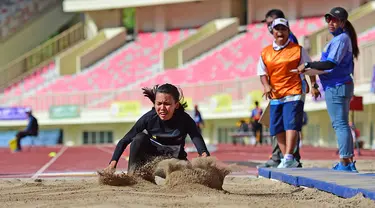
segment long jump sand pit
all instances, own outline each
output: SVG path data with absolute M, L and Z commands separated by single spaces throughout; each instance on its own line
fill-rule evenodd
M 199 161 L 194 164 L 175 163 L 171 161 L 162 167 L 169 168 L 166 179 L 158 185 L 152 182 L 137 178 L 131 183 L 124 183 L 119 186 L 104 185 L 102 180 L 98 177 L 70 178 L 22 179 L 0 179 L 0 207 L 273 207 L 367 207 L 374 207 L 374 202 L 359 195 L 350 199 L 339 198 L 331 194 L 312 189 L 307 189 L 291 186 L 280 182 L 254 177 L 236 177 L 228 175 L 221 179 L 220 174 L 227 174 L 226 169 L 216 168 L 216 164 L 211 161 Z M 222 184 L 222 187 L 217 187 L 217 184 Z M 196 177 L 203 177 L 200 179 L 193 179 Z M 212 189 L 206 186 L 213 186 Z M 200 171 L 195 171 L 200 168 Z

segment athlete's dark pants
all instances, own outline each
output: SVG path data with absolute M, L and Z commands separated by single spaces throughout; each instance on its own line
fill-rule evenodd
M 133 174 L 136 170 L 144 165 L 149 161 L 156 157 L 160 156 L 164 156 L 167 158 L 175 158 L 179 159 L 186 160 L 186 156 L 183 155 L 185 154 L 180 154 L 176 157 L 173 151 L 167 147 L 165 147 L 157 145 L 151 141 L 151 136 L 147 134 L 143 133 L 139 133 L 133 140 L 130 146 L 129 160 L 128 165 L 128 173 Z

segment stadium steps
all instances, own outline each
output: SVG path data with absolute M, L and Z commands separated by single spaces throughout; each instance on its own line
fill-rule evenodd
M 185 63 L 180 69 L 190 68 L 188 67 L 191 65 L 193 65 L 201 61 L 207 57 L 208 56 L 210 56 L 216 53 L 224 48 L 229 46 L 233 44 L 235 42 L 245 37 L 246 35 L 246 31 L 243 30 L 244 26 L 240 26 L 242 27 L 239 27 L 239 34 L 227 40 L 213 48 L 205 52 L 193 59 L 188 62 Z

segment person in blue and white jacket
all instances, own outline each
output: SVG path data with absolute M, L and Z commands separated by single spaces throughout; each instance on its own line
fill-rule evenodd
M 325 15 L 325 19 L 328 25 L 328 30 L 334 37 L 326 46 L 322 54 L 321 60 L 317 62 L 308 62 L 301 64 L 298 68 L 298 73 L 304 73 L 308 68 L 326 71 L 319 76 L 325 92 L 325 98 L 327 106 L 327 110 L 337 137 L 338 141 L 340 160 L 333 168 L 335 170 L 354 172 L 358 172 L 355 166 L 355 162 L 353 159 L 353 141 L 349 124 L 349 113 L 350 101 L 353 95 L 354 89 L 354 85 L 352 76 L 354 69 L 354 58 L 358 58 L 359 54 L 359 49 L 357 41 L 357 35 L 353 26 L 348 19 L 348 13 L 343 7 L 335 7 L 330 12 Z

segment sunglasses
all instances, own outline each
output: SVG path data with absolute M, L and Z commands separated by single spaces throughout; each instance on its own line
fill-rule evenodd
M 330 23 L 332 21 L 334 23 L 340 22 L 339 21 L 339 19 L 335 17 L 328 15 L 324 17 L 326 18 L 325 19 L 326 23 Z

